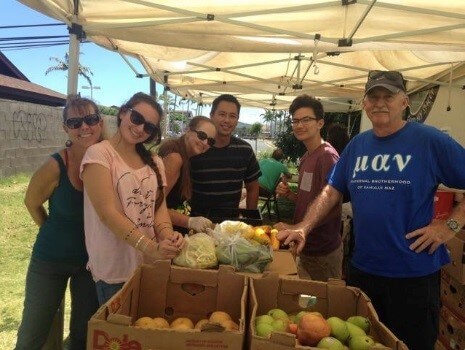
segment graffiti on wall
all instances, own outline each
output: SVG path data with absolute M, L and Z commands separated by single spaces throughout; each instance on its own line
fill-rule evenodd
M 20 138 L 24 140 L 41 142 L 41 141 L 46 139 L 47 120 L 46 116 L 42 113 L 34 114 L 36 113 L 29 113 L 23 110 L 18 110 L 13 113 L 13 134 L 15 139 Z

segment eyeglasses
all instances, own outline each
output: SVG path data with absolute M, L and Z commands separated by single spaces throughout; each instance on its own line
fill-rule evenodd
M 90 114 L 83 117 L 78 117 L 68 118 L 64 123 L 68 128 L 73 129 L 77 129 L 81 127 L 84 121 L 88 126 L 93 126 L 99 123 L 100 119 L 100 115 L 98 114 Z
M 384 77 L 392 81 L 399 81 L 399 78 L 403 83 L 403 76 L 400 72 L 396 71 L 389 71 L 373 70 L 368 72 L 368 79 L 373 80 L 380 79 L 378 78 Z
M 202 141 L 207 140 L 208 145 L 210 146 L 214 146 L 216 142 L 217 141 L 213 138 L 208 136 L 205 132 L 200 130 L 196 130 L 192 129 L 193 132 L 195 132 L 198 138 L 198 139 Z
M 146 120 L 142 114 L 135 110 L 131 108 L 129 108 L 130 114 L 130 121 L 135 125 L 144 125 L 143 129 L 147 134 L 152 135 L 158 132 L 158 128 L 154 123 L 148 122 Z
M 310 117 L 309 116 L 299 119 L 291 119 L 291 122 L 292 126 L 298 126 L 299 124 L 306 125 L 310 123 L 310 121 L 314 120 L 318 120 L 317 119 L 316 117 Z

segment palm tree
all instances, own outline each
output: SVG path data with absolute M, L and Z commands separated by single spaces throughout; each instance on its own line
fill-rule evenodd
M 53 71 L 67 71 L 69 68 L 69 57 L 68 53 L 66 53 L 64 59 L 62 59 L 55 57 L 50 57 L 50 61 L 54 61 L 58 64 L 50 67 L 45 71 L 45 75 Z M 78 75 L 80 75 L 86 79 L 92 91 L 92 82 L 90 76 L 93 76 L 93 72 L 91 71 L 89 67 L 83 66 L 80 63 L 78 66 Z
M 274 112 L 274 110 L 265 109 L 265 113 L 260 115 L 265 123 L 268 123 L 270 132 L 270 136 L 273 137 L 276 132 L 276 116 Z M 272 124 L 274 122 L 275 122 L 275 126 L 273 129 Z

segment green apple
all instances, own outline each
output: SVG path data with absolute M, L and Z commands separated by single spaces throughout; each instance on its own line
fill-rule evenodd
M 260 323 L 266 323 L 271 324 L 274 320 L 274 318 L 268 315 L 261 315 L 257 317 L 256 316 L 255 323 L 256 325 Z
M 317 348 L 323 349 L 334 350 L 344 350 L 344 345 L 337 339 L 333 337 L 325 337 L 321 339 L 317 345 Z
M 289 319 L 288 315 L 284 310 L 280 309 L 270 309 L 267 314 L 275 319 L 283 319 L 287 320 Z
M 256 325 L 256 335 L 262 337 L 269 338 L 274 329 L 272 325 L 267 323 L 260 323 Z
M 296 323 L 295 320 L 296 316 L 295 314 L 292 314 L 288 315 L 288 316 L 290 323 Z
M 346 325 L 348 329 L 350 335 L 349 336 L 349 340 L 354 337 L 359 336 L 366 336 L 366 334 L 364 330 L 357 326 L 349 322 L 346 322 Z
M 374 341 L 371 337 L 364 335 L 366 336 L 357 336 L 350 338 L 349 343 L 349 348 L 352 350 L 367 350 L 376 343 Z
M 289 324 L 288 320 L 282 319 L 275 319 L 271 324 L 274 330 L 275 331 L 286 332 Z
M 347 319 L 347 322 L 351 323 L 361 328 L 365 331 L 366 334 L 369 334 L 371 325 L 371 323 L 369 319 L 365 317 L 361 316 L 352 316 Z
M 340 342 L 345 343 L 348 339 L 350 335 L 347 325 L 345 321 L 338 317 L 331 317 L 327 319 L 327 321 L 331 328 L 331 336 L 332 336 L 339 340 Z

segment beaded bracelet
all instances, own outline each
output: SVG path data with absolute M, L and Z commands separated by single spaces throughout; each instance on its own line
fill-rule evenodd
M 136 250 L 137 249 L 139 244 L 140 244 L 141 241 L 144 237 L 144 235 L 141 235 L 138 240 L 136 244 L 135 245 Z
M 142 242 L 140 250 L 144 253 L 148 245 L 150 240 L 148 239 L 147 239 Z

